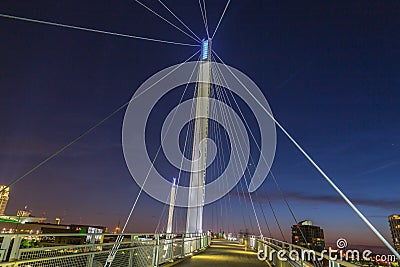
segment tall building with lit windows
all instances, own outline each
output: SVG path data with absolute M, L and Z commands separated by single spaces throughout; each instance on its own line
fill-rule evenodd
M 8 202 L 9 196 L 9 187 L 5 186 L 6 185 L 1 185 L 0 188 L 0 215 L 4 215 L 5 214 L 5 210 Z
M 299 246 L 321 252 L 325 248 L 324 233 L 323 229 L 318 226 L 313 225 L 312 221 L 308 220 L 299 222 L 297 225 L 292 225 L 292 243 Z
M 389 221 L 394 248 L 400 253 L 400 215 L 396 214 L 394 214 L 389 216 Z

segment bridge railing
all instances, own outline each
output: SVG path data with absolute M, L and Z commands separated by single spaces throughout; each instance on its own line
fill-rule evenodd
M 34 267 L 99 267 L 104 265 L 117 239 L 118 235 L 114 234 L 100 234 L 0 234 L 0 240 L 1 244 L 0 249 L 0 267 Z M 119 243 L 119 248 L 116 254 L 113 262 L 113 266 L 125 266 L 129 267 L 144 266 L 158 266 L 164 263 L 171 262 L 178 258 L 183 258 L 197 251 L 199 251 L 209 246 L 211 239 L 207 234 L 155 234 L 140 233 L 136 234 L 121 234 L 124 238 Z
M 261 253 L 258 255 L 271 263 L 276 267 L 298 267 L 321 266 L 338 267 L 342 266 L 351 267 L 357 267 L 361 266 L 346 261 L 329 257 L 329 254 L 319 252 L 279 240 L 271 238 L 253 236 L 249 236 L 247 242 L 249 248 Z

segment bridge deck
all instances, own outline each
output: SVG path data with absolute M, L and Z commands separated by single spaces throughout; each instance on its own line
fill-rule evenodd
M 212 266 L 225 267 L 223 266 L 236 267 L 248 266 L 253 267 L 265 267 L 268 265 L 266 263 L 258 260 L 256 252 L 250 251 L 246 251 L 243 245 L 234 242 L 230 242 L 223 240 L 213 240 L 211 246 L 205 251 L 190 258 L 174 266 L 180 267 L 184 267 L 188 266 L 192 267 L 201 266 Z

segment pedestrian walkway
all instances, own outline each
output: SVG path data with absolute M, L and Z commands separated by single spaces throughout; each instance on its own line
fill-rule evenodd
M 246 250 L 244 246 L 236 242 L 231 242 L 224 240 L 213 240 L 211 245 L 208 249 L 203 252 L 196 255 L 174 266 L 180 267 L 184 267 L 188 266 L 193 267 L 201 266 L 232 267 L 264 267 L 269 266 L 264 262 L 258 260 L 256 252 L 252 251 Z

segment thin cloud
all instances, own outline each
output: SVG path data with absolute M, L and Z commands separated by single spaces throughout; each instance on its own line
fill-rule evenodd
M 332 204 L 347 205 L 345 201 L 338 195 L 326 195 L 318 194 L 320 195 L 302 193 L 298 192 L 285 192 L 286 199 L 290 202 L 297 201 L 314 203 L 323 203 Z M 385 199 L 381 198 L 379 199 L 357 198 L 351 198 L 351 201 L 357 205 L 387 209 L 391 209 L 396 208 L 400 205 L 400 199 Z M 266 202 L 268 198 L 272 201 L 283 200 L 283 197 L 277 193 L 268 194 L 264 192 L 258 192 L 252 196 L 253 201 Z M 238 197 L 236 192 L 230 192 L 231 196 Z M 244 196 L 248 200 L 248 195 Z M 244 197 L 241 193 L 241 198 Z
M 391 161 L 393 162 L 389 162 L 376 167 L 370 169 L 366 171 L 359 174 L 358 176 L 362 176 L 376 172 L 380 171 L 395 165 L 399 164 L 399 161 Z
M 302 201 L 309 202 L 313 202 L 335 204 L 346 204 L 344 200 L 340 196 L 330 195 L 310 195 L 302 193 L 296 193 L 292 192 L 287 195 L 289 199 Z M 356 198 L 352 198 L 351 201 L 358 205 L 388 209 L 397 207 L 400 203 L 400 199 L 378 199 Z

